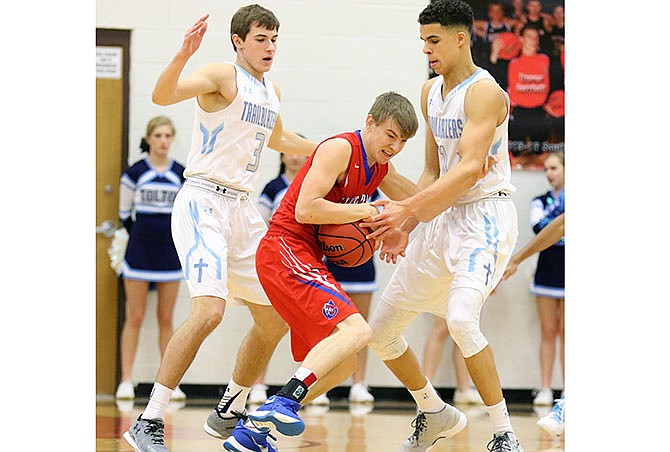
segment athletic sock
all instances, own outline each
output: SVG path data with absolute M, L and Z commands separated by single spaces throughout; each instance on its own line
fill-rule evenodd
M 151 392 L 149 401 L 144 411 L 141 416 L 142 419 L 154 419 L 158 418 L 164 420 L 166 412 L 173 390 L 155 381 Z
M 245 408 L 248 395 L 250 391 L 251 387 L 242 386 L 238 384 L 231 378 L 231 379 L 227 386 L 223 396 L 220 401 L 217 408 L 220 413 L 229 413 L 232 411 L 243 412 Z
M 485 406 L 488 412 L 494 428 L 494 432 L 510 431 L 514 432 L 504 398 L 502 401 L 492 406 Z
M 428 379 L 426 385 L 422 388 L 418 390 L 408 390 L 414 399 L 420 411 L 427 413 L 435 413 L 441 411 L 446 405 Z

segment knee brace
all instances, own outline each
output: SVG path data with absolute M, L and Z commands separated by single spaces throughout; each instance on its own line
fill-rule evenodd
M 382 361 L 386 361 L 395 359 L 402 355 L 408 349 L 408 344 L 402 334 L 404 330 L 415 314 L 402 310 L 394 308 L 381 300 L 376 307 L 369 319 L 369 324 L 372 329 L 372 338 L 370 342 L 369 347 Z
M 368 347 L 383 361 L 387 361 L 395 359 L 401 356 L 408 349 L 408 343 L 402 335 L 388 335 L 378 336 L 373 329 L 373 338 Z
M 452 289 L 449 294 L 448 298 L 446 318 L 449 331 L 454 341 L 458 346 L 465 358 L 475 355 L 486 347 L 488 343 L 481 331 L 479 323 L 481 310 L 483 305 L 483 296 L 477 289 L 462 287 Z

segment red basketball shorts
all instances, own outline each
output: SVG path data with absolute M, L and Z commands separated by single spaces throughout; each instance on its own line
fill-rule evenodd
M 270 232 L 261 241 L 256 254 L 256 269 L 262 286 L 275 309 L 291 329 L 291 349 L 295 361 L 302 362 L 310 350 L 323 339 L 329 336 L 337 324 L 351 315 L 359 312 L 349 297 L 327 269 L 316 250 L 303 240 L 296 237 Z

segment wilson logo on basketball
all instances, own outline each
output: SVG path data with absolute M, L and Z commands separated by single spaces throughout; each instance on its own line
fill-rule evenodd
M 343 245 L 339 244 L 334 244 L 330 245 L 323 241 L 319 241 L 319 245 L 322 251 L 331 253 L 333 252 L 340 251 L 344 251 L 345 249 Z

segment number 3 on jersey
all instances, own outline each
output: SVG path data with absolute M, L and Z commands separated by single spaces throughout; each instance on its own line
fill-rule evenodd
M 255 141 L 259 142 L 253 152 L 254 162 L 250 163 L 246 166 L 246 170 L 251 172 L 255 172 L 258 168 L 260 163 L 261 153 L 263 149 L 266 138 L 265 133 L 258 131 L 255 136 Z

